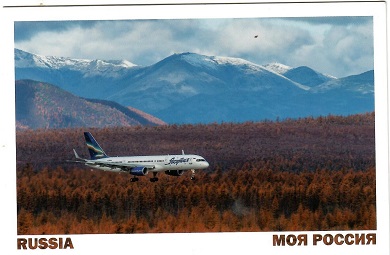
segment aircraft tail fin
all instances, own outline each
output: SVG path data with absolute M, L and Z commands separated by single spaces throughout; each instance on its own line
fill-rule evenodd
M 86 144 L 92 160 L 109 157 L 106 154 L 94 138 L 90 132 L 84 132 L 85 140 L 86 140 Z

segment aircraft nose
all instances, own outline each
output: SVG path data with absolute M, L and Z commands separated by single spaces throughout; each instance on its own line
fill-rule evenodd
M 206 161 L 205 160 L 204 164 L 206 168 L 209 167 L 209 163 Z

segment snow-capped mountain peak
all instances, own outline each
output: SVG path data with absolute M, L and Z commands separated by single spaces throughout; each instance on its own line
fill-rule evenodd
M 66 69 L 74 71 L 79 71 L 86 74 L 88 76 L 102 75 L 110 77 L 116 77 L 118 76 L 117 72 L 121 70 L 126 69 L 132 68 L 138 66 L 126 60 L 100 60 L 78 59 L 74 59 L 65 57 L 45 56 L 29 53 L 15 48 L 15 68 L 45 68 L 57 70 L 62 69 Z
M 218 68 L 224 65 L 229 66 L 241 67 L 252 71 L 262 71 L 265 69 L 261 66 L 246 60 L 239 58 L 220 56 L 210 56 L 193 53 L 183 53 L 180 58 L 194 66 L 201 67 L 206 67 L 214 69 Z
M 104 62 L 115 65 L 120 67 L 129 68 L 137 66 L 137 65 L 127 60 L 108 60 Z
M 274 62 L 275 63 L 271 63 L 264 65 L 263 66 L 263 67 L 270 71 L 272 71 L 274 72 L 282 75 L 293 68 L 291 67 L 280 63 Z

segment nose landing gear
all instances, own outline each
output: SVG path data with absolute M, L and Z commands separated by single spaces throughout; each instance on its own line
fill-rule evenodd
M 194 181 L 195 179 L 195 169 L 191 169 L 191 178 L 190 179 Z

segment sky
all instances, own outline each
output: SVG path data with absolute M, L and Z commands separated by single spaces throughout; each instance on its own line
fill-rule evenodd
M 175 53 L 191 52 L 207 55 L 242 58 L 260 65 L 276 62 L 293 67 L 308 66 L 319 72 L 340 78 L 350 75 L 358 74 L 373 69 L 374 65 L 373 28 L 373 17 L 304 17 L 302 18 L 257 18 L 189 19 L 137 20 L 86 21 L 23 21 L 15 22 L 15 48 L 41 55 L 66 57 L 82 59 L 126 60 L 141 66 L 151 65 Z

